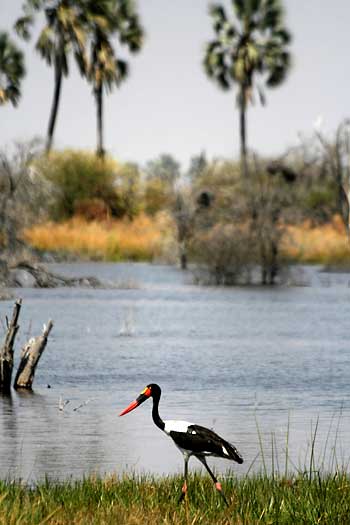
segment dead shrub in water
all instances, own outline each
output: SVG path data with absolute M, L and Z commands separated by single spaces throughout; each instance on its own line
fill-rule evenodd
M 232 176 L 230 180 L 230 164 L 214 165 L 211 177 L 208 168 L 203 180 L 214 196 L 211 205 L 205 210 L 201 210 L 196 217 L 192 248 L 196 262 L 205 267 L 215 284 L 230 284 L 245 283 L 257 280 L 256 273 L 260 270 L 260 279 L 263 284 L 274 284 L 284 264 L 281 249 L 281 245 L 285 227 L 285 218 L 287 211 L 289 215 L 293 202 L 293 181 L 285 177 L 283 170 L 276 169 L 270 172 L 260 163 L 256 162 L 252 166 L 249 181 L 238 179 L 236 165 L 232 165 Z M 215 179 L 222 180 L 224 175 L 227 184 L 215 186 Z
M 252 177 L 251 184 L 245 190 L 247 202 L 248 217 L 251 243 L 254 247 L 252 255 L 255 259 L 255 264 L 260 267 L 262 284 L 274 284 L 277 277 L 285 263 L 281 252 L 282 241 L 286 226 L 286 216 L 291 217 L 294 200 L 294 184 L 295 180 L 285 176 L 284 171 L 280 169 L 269 171 L 258 165 L 255 165 L 255 171 Z
M 237 227 L 232 224 L 217 224 L 208 231 L 196 237 L 193 243 L 192 248 L 195 260 L 200 264 L 196 272 L 196 278 L 201 281 L 205 280 L 203 269 L 200 266 L 204 264 L 211 280 L 217 285 L 233 285 L 242 282 L 248 283 L 251 279 L 251 273 L 252 267 L 251 254 L 252 250 L 251 241 L 248 229 L 243 227 Z

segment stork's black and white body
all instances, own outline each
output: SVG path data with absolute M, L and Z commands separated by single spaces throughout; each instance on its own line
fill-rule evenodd
M 188 463 L 190 457 L 195 456 L 204 466 L 210 475 L 214 483 L 216 488 L 222 496 L 227 505 L 227 501 L 222 491 L 221 485 L 218 481 L 206 462 L 206 456 L 213 456 L 235 461 L 242 464 L 243 459 L 235 447 L 208 428 L 185 421 L 173 420 L 162 420 L 159 414 L 159 402 L 161 395 L 161 388 L 156 384 L 149 384 L 135 400 L 119 414 L 121 416 L 129 412 L 151 397 L 153 398 L 153 402 L 152 417 L 155 424 L 171 438 L 182 453 L 184 458 L 184 482 L 180 499 L 181 501 L 185 496 L 187 491 Z

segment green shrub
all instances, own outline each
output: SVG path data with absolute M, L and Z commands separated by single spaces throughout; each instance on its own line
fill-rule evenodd
M 127 163 L 117 167 L 116 182 L 118 193 L 120 196 L 120 205 L 124 210 L 127 217 L 131 220 L 140 213 L 142 206 L 141 184 L 140 181 L 141 178 L 140 171 L 136 163 Z
M 173 202 L 174 190 L 172 186 L 170 186 L 168 182 L 158 178 L 152 178 L 145 181 L 143 201 L 144 199 L 144 209 L 147 215 L 155 216 L 159 212 L 166 209 L 170 208 Z
M 36 167 L 42 177 L 51 183 L 51 196 L 49 204 L 50 217 L 55 220 L 67 219 L 78 213 L 83 214 L 86 209 L 88 219 L 95 208 L 99 214 L 104 207 L 107 213 L 117 218 L 126 215 L 121 196 L 118 192 L 115 182 L 117 169 L 117 164 L 111 159 L 107 158 L 102 160 L 89 152 L 66 150 L 62 152 L 54 152 L 48 157 L 42 157 L 37 163 Z
M 330 221 L 336 212 L 336 189 L 333 182 L 328 182 L 323 185 L 325 186 L 318 185 L 309 189 L 303 196 L 300 203 L 310 217 L 311 216 L 316 221 L 322 221 L 320 222 Z

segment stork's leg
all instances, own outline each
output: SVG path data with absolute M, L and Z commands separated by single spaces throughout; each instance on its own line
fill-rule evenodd
M 184 499 L 187 493 L 188 472 L 188 464 L 190 456 L 191 455 L 185 454 L 184 455 L 184 482 L 182 487 L 182 491 L 179 500 L 179 504 Z
M 204 456 L 195 456 L 199 459 L 206 469 L 211 477 L 214 483 L 216 488 L 221 495 L 226 505 L 229 506 L 229 505 L 225 496 L 222 490 L 222 488 L 221 484 L 217 479 L 209 467 Z

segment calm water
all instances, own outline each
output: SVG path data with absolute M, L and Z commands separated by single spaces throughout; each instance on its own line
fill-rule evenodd
M 51 269 L 66 275 L 95 275 L 106 281 L 118 283 L 118 288 L 103 290 L 65 289 L 43 290 L 25 289 L 16 291 L 23 299 L 16 355 L 29 335 L 37 335 L 48 318 L 54 319 L 54 329 L 37 370 L 33 394 L 13 392 L 11 398 L 0 398 L 0 461 L 2 478 L 40 479 L 45 475 L 56 479 L 79 478 L 91 472 L 108 473 L 131 471 L 161 474 L 182 471 L 182 457 L 169 439 L 155 427 L 151 419 L 151 401 L 121 419 L 117 415 L 150 382 L 158 382 L 164 390 L 159 411 L 164 419 L 182 418 L 210 427 L 235 444 L 246 460 L 244 464 L 236 466 L 222 460 L 210 460 L 221 474 L 232 465 L 239 474 L 262 468 L 262 454 L 254 461 L 260 449 L 258 436 L 260 431 L 267 467 L 271 468 L 271 443 L 276 444 L 280 469 L 284 470 L 286 438 L 289 419 L 289 468 L 304 467 L 307 460 L 312 434 L 318 419 L 316 446 L 319 461 L 325 447 L 329 453 L 335 443 L 338 462 L 346 462 L 350 456 L 350 356 L 349 333 L 350 300 L 349 275 L 322 274 L 310 269 L 300 279 L 310 285 L 274 289 L 253 287 L 235 288 L 198 287 L 191 285 L 189 276 L 171 267 L 142 264 L 78 264 L 51 265 Z M 13 301 L 0 302 L 0 320 L 11 314 Z M 69 401 L 62 412 L 58 409 L 59 397 Z M 331 461 L 326 454 L 326 468 L 332 468 Z M 196 460 L 192 459 L 190 465 L 197 468 Z

